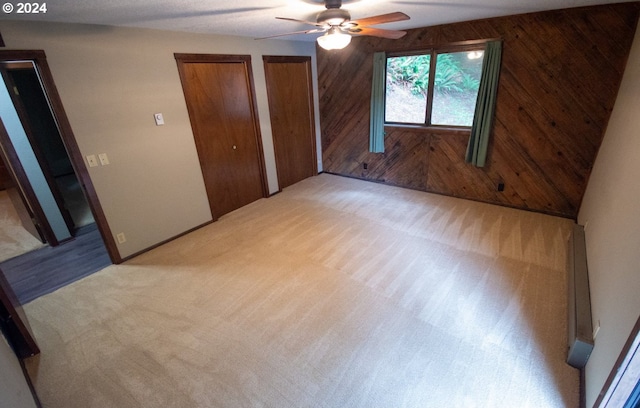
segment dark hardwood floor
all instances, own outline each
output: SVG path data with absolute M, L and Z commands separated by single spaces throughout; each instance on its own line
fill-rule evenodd
M 99 232 L 94 223 L 80 228 L 74 240 L 55 247 L 45 247 L 16 257 L 0 263 L 0 267 L 19 300 L 23 305 L 35 299 L 98 271 L 112 264 Z

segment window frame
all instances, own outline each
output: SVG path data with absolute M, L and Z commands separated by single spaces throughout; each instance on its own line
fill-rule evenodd
M 397 57 L 423 55 L 430 55 L 429 80 L 427 92 L 425 123 L 394 122 L 386 120 L 387 105 L 386 96 L 387 87 L 386 76 L 387 63 L 385 63 L 385 86 L 384 93 L 385 97 L 384 106 L 384 127 L 391 127 L 429 129 L 447 130 L 458 131 L 466 131 L 470 132 L 472 126 L 431 124 L 435 78 L 435 74 L 437 63 L 437 55 L 457 52 L 486 51 L 486 45 L 493 39 L 483 39 L 481 40 L 475 40 L 431 46 L 425 48 L 393 51 L 386 54 L 386 59 Z

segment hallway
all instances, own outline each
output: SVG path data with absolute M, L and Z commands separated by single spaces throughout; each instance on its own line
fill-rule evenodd
M 49 293 L 102 269 L 112 264 L 95 223 L 93 223 L 80 229 L 74 239 L 61 245 L 54 247 L 46 246 L 23 254 L 0 263 L 0 267 L 22 305 L 45 294 Z
M 23 227 L 6 190 L 0 190 L 0 268 L 4 273 L 21 303 L 24 304 L 38 297 L 48 293 L 108 266 L 111 262 L 97 227 L 75 177 L 69 176 L 58 180 L 60 190 L 64 196 L 77 229 L 72 240 L 54 247 L 40 241 L 32 235 Z

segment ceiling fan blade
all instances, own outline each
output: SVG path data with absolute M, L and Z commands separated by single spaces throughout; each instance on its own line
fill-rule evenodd
M 297 22 L 315 26 L 319 27 L 323 27 L 325 25 L 319 23 L 308 21 L 296 19 L 283 17 L 276 17 L 276 19 L 284 20 L 289 21 Z
M 409 20 L 410 18 L 409 16 L 401 12 L 392 13 L 375 16 L 350 21 L 349 24 L 355 24 L 359 26 L 369 26 L 399 21 Z
M 368 27 L 356 27 L 348 30 L 349 33 L 354 35 L 371 36 L 384 38 L 391 39 L 398 39 L 406 35 L 406 31 L 390 30 L 381 29 Z
M 257 38 L 254 39 L 257 40 L 268 39 L 277 37 L 286 36 L 300 34 L 304 34 L 319 33 L 324 32 L 327 30 L 323 28 L 319 28 L 321 29 L 314 29 L 299 31 L 286 33 L 263 37 Z

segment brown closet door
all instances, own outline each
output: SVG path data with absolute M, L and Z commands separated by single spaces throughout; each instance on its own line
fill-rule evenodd
M 267 191 L 261 144 L 251 79 L 250 56 L 227 56 L 176 54 L 180 74 L 210 206 L 214 219 L 265 196 Z
M 264 64 L 267 88 L 279 187 L 284 188 L 316 174 L 317 170 L 315 123 L 313 112 L 313 99 L 311 73 L 311 57 L 264 56 Z

